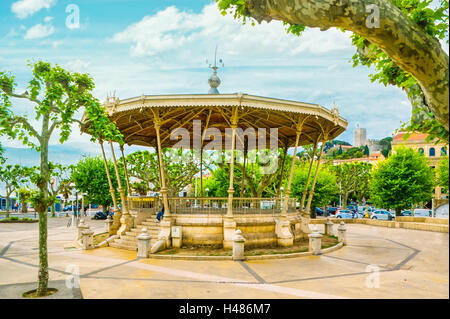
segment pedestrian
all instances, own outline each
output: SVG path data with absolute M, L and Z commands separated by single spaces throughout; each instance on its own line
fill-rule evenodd
M 162 221 L 160 220 L 164 218 L 164 205 L 161 210 L 161 211 L 158 212 L 156 218 L 158 223 Z

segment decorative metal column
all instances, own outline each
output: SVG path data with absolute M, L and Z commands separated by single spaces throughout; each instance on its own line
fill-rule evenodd
M 297 125 L 296 136 L 296 140 L 295 144 L 294 151 L 291 163 L 290 173 L 284 199 L 282 210 L 279 218 L 286 219 L 287 215 L 287 209 L 289 197 L 291 193 L 291 185 L 293 177 L 293 173 L 295 164 L 295 159 L 301 134 L 304 121 L 299 121 Z
M 161 188 L 160 192 L 161 192 L 163 198 L 164 212 L 164 219 L 169 221 L 170 217 L 170 210 L 168 200 L 168 188 L 166 187 L 165 178 L 165 173 L 164 166 L 162 158 L 162 154 L 160 134 L 160 128 L 161 126 L 159 117 L 155 117 L 154 122 L 154 126 L 156 131 L 157 139 L 157 146 L 159 166 L 160 170 L 161 184 Z
M 235 158 L 236 136 L 236 131 L 238 119 L 237 114 L 237 109 L 236 107 L 233 111 L 233 115 L 231 119 L 232 137 L 231 135 L 232 141 L 231 148 L 230 171 L 229 178 L 230 176 L 229 183 L 228 194 L 227 217 L 232 217 L 233 215 L 232 209 L 234 189 L 234 166 Z
M 234 164 L 235 158 L 236 136 L 236 131 L 238 120 L 238 111 L 237 107 L 233 107 L 231 119 L 232 137 L 231 150 L 230 173 L 229 186 L 228 191 L 227 212 L 223 219 L 223 236 L 224 234 L 223 247 L 225 249 L 231 249 L 233 246 L 233 240 L 236 228 L 236 223 L 233 218 L 233 195 L 235 190 L 233 186 L 234 178 Z
M 312 168 L 314 161 L 314 157 L 317 150 L 318 143 L 320 135 L 315 142 L 313 150 L 313 154 L 311 159 L 309 168 L 306 182 L 304 191 L 303 192 L 302 198 L 300 206 L 300 211 L 302 215 L 304 213 L 303 209 L 308 191 L 308 187 L 310 179 Z
M 121 198 L 122 206 L 122 217 L 120 218 L 121 226 L 117 233 L 120 237 L 123 233 L 130 230 L 133 226 L 133 219 L 131 215 L 128 210 L 127 204 L 126 204 L 124 192 L 121 181 L 118 169 L 116 158 L 112 141 L 109 141 L 109 142 L 111 149 L 113 161 L 114 166 L 118 185 L 118 190 Z
M 109 186 L 110 188 L 110 192 L 115 210 L 113 221 L 113 224 L 111 228 L 111 232 L 110 235 L 112 235 L 116 233 L 118 228 L 120 227 L 120 221 L 121 213 L 118 207 L 117 202 L 115 195 L 115 191 L 113 186 L 112 183 L 107 163 L 107 161 L 105 153 L 103 144 L 103 140 L 99 140 L 100 145 L 101 147 L 103 158 L 104 163 L 107 177 Z
M 314 190 L 318 175 L 321 157 L 323 153 L 323 149 L 326 141 L 326 139 L 324 139 L 321 146 L 319 155 L 317 163 L 316 170 L 312 186 L 310 192 L 307 204 L 305 211 L 305 215 L 308 216 L 309 216 L 312 199 L 314 194 Z
M 127 187 L 128 196 L 131 196 L 132 191 L 131 190 L 129 181 L 129 177 L 127 167 L 127 162 L 124 153 L 124 144 L 120 144 L 120 149 L 123 160 L 124 170 L 126 179 Z

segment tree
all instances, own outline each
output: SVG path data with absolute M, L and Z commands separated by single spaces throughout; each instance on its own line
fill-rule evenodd
M 131 188 L 141 196 L 145 196 L 150 189 L 148 183 L 144 182 L 140 181 L 142 182 L 134 182 L 130 184 Z
M 371 167 L 371 164 L 364 162 L 353 162 L 349 163 L 345 163 L 331 167 L 331 171 L 335 174 L 337 183 L 340 189 L 340 193 L 342 196 L 342 207 L 346 208 L 349 196 L 353 193 L 359 191 L 361 198 L 366 195 L 365 188 L 359 188 L 364 186 L 359 183 L 366 183 L 368 178 L 368 173 Z
M 235 162 L 234 174 L 235 180 L 240 180 L 242 183 L 234 183 L 235 194 L 241 194 L 241 189 L 245 189 L 245 193 L 257 198 L 266 197 L 278 197 L 280 193 L 280 189 L 281 185 L 278 181 L 283 181 L 287 176 L 292 158 L 282 149 L 278 149 L 277 153 L 272 153 L 268 150 L 262 151 L 252 150 L 247 154 L 247 158 L 253 161 L 246 160 L 244 175 L 244 167 L 243 163 Z M 222 182 L 224 184 L 220 186 L 225 195 L 229 185 L 229 177 L 227 182 L 226 176 L 229 176 L 230 164 L 222 160 L 221 162 L 213 163 L 224 170 L 221 176 Z M 312 156 L 313 149 L 306 147 L 302 157 L 305 158 Z
M 260 21 L 282 20 L 287 26 L 287 31 L 299 36 L 308 27 L 318 27 L 323 31 L 333 27 L 353 32 L 353 43 L 358 50 L 353 58 L 355 66 L 361 64 L 375 67 L 376 72 L 372 77 L 372 81 L 378 80 L 386 85 L 395 85 L 403 89 L 407 94 L 413 107 L 413 113 L 411 130 L 420 130 L 432 135 L 430 139 L 437 137 L 448 141 L 449 121 L 449 58 L 439 42 L 448 35 L 448 0 L 441 0 L 438 8 L 432 9 L 429 0 L 376 0 L 346 1 L 324 0 L 215 0 L 223 14 L 234 13 L 235 18 L 245 21 L 249 18 Z
M 166 174 L 166 184 L 169 189 L 169 196 L 174 196 L 184 189 L 187 185 L 191 183 L 193 176 L 199 172 L 200 164 L 194 160 L 194 151 L 184 151 L 181 149 L 162 149 L 163 161 Z M 148 188 L 160 189 L 160 178 L 158 157 L 156 152 L 142 151 L 137 151 L 126 156 L 127 165 L 129 176 L 134 177 L 147 184 Z M 209 165 L 206 161 L 206 157 L 204 155 L 204 167 Z M 120 162 L 123 163 L 122 159 Z
M 56 196 L 61 193 L 65 198 L 66 201 L 66 195 L 68 199 L 68 193 L 70 185 L 71 184 L 67 185 L 67 181 L 71 182 L 70 181 L 71 172 L 73 168 L 71 165 L 67 166 L 62 165 L 49 162 L 49 166 L 50 174 L 51 181 L 49 189 L 49 193 L 53 198 L 54 201 L 56 201 Z M 51 216 L 54 217 L 56 216 L 55 205 L 51 205 Z
M 369 156 L 370 155 L 370 151 L 368 146 L 366 144 L 364 147 L 364 152 L 362 153 L 366 156 Z
M 32 192 L 30 189 L 24 186 L 22 186 L 18 191 L 21 204 L 22 204 L 21 211 L 22 213 L 26 213 L 28 212 L 28 208 L 27 204 L 30 203 L 30 200 Z
M 72 178 L 70 177 L 62 180 L 61 181 L 58 188 L 59 189 L 59 193 L 63 196 L 64 199 L 63 203 L 63 207 L 65 207 L 70 195 L 71 194 L 73 190 L 72 183 Z M 66 211 L 66 216 L 67 218 L 68 214 Z
M 434 186 L 434 175 L 425 156 L 416 152 L 412 149 L 402 147 L 397 149 L 395 154 L 391 155 L 386 161 L 379 163 L 377 168 L 373 171 L 372 182 L 370 187 L 371 201 L 379 207 L 392 208 L 396 210 L 396 216 L 400 215 L 402 209 L 412 208 L 412 206 L 423 202 L 427 202 L 431 199 Z
M 438 168 L 438 185 L 443 188 L 443 193 L 448 193 L 449 189 L 449 158 L 450 157 L 446 156 L 439 161 Z
M 8 165 L 0 166 L 0 181 L 5 182 L 6 198 L 6 218 L 9 218 L 10 214 L 10 199 L 12 194 L 18 190 L 21 185 L 27 181 L 27 177 L 29 174 L 29 168 L 20 166 L 19 164 L 13 165 Z
M 74 166 L 71 177 L 75 184 L 75 187 L 80 191 L 87 194 L 87 201 L 99 204 L 103 206 L 104 211 L 113 204 L 113 200 L 111 196 L 109 183 L 106 177 L 107 176 L 103 159 L 100 157 L 84 157 Z M 118 184 L 113 163 L 110 159 L 108 162 L 108 168 L 113 186 L 116 193 L 116 198 L 120 198 L 119 194 L 117 191 Z M 123 186 L 126 184 L 123 166 L 119 166 L 119 175 Z M 125 188 L 125 194 L 127 191 Z
M 23 144 L 40 153 L 39 175 L 33 181 L 39 189 L 31 197 L 32 204 L 39 216 L 39 263 L 37 295 L 44 296 L 48 294 L 48 279 L 47 226 L 47 208 L 54 203 L 49 193 L 50 171 L 48 157 L 48 148 L 50 139 L 55 130 L 59 130 L 59 143 L 64 143 L 69 138 L 73 123 L 86 124 L 75 118 L 75 113 L 84 106 L 89 124 L 88 130 L 92 137 L 91 140 L 95 140 L 101 137 L 110 140 L 121 140 L 121 135 L 114 124 L 110 122 L 105 110 L 97 99 L 93 97 L 92 92 L 94 88 L 93 80 L 86 74 L 72 73 L 65 70 L 57 65 L 53 66 L 49 63 L 40 61 L 30 65 L 32 72 L 32 78 L 28 84 L 27 91 L 21 94 L 15 92 L 16 83 L 15 78 L 11 73 L 0 71 L 0 134 L 5 135 L 12 139 L 22 140 Z M 34 120 L 39 123 L 35 126 L 26 116 L 18 115 L 12 105 L 11 99 L 22 99 L 34 105 Z
M 319 170 L 317 181 L 314 190 L 314 195 L 312 199 L 310 213 L 312 218 L 315 218 L 315 207 L 323 207 L 330 204 L 331 201 L 335 200 L 339 192 L 339 188 L 334 175 L 328 168 L 322 166 Z M 300 164 L 294 168 L 293 178 L 291 187 L 293 196 L 301 201 L 306 184 L 308 173 L 308 165 Z M 307 188 L 309 193 L 313 182 L 311 177 Z M 314 176 L 316 168 L 314 166 L 310 176 Z
M 393 138 L 391 137 L 387 137 L 380 140 L 380 144 L 383 148 L 381 152 L 386 159 L 388 157 L 390 152 L 392 148 L 392 145 L 391 145 Z
M 358 179 L 354 192 L 355 198 L 360 206 L 363 202 L 364 200 L 366 203 L 370 196 L 370 191 L 371 173 L 373 166 L 372 164 L 364 162 L 358 162 L 358 168 L 359 170 Z

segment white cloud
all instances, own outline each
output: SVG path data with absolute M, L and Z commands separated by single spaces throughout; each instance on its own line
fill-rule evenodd
M 33 39 L 44 38 L 48 36 L 49 36 L 55 32 L 55 28 L 51 25 L 46 25 L 39 24 L 35 25 L 29 29 L 27 31 L 24 37 L 26 39 Z
M 52 21 L 54 18 L 50 16 L 48 16 L 44 18 L 44 22 L 48 22 L 47 23 Z
M 75 72 L 88 72 L 88 68 L 90 64 L 89 62 L 86 62 L 80 59 L 76 59 L 76 60 L 69 61 L 67 64 L 68 69 Z
M 19 19 L 23 19 L 34 14 L 44 8 L 48 9 L 54 5 L 56 4 L 57 0 L 21 0 L 13 3 L 11 7 L 11 11 L 16 14 L 16 15 Z
M 300 38 L 291 34 L 287 35 L 281 22 L 275 21 L 254 26 L 250 24 L 243 25 L 237 21 L 230 15 L 222 16 L 214 3 L 204 7 L 200 13 L 192 13 L 181 11 L 175 7 L 169 7 L 150 16 L 146 16 L 140 21 L 127 27 L 125 30 L 114 35 L 112 41 L 120 43 L 131 43 L 131 56 L 148 56 L 155 57 L 165 53 L 171 53 L 178 52 L 182 54 L 189 54 L 190 49 L 194 48 L 198 52 L 203 49 L 212 51 L 215 45 L 219 43 L 222 53 L 226 52 L 228 56 L 233 55 L 240 58 L 243 54 L 263 56 L 268 53 L 273 57 L 274 53 L 283 56 L 299 55 L 306 52 L 321 53 L 344 50 L 352 47 L 348 35 L 334 29 L 324 32 L 317 29 L 308 29 Z

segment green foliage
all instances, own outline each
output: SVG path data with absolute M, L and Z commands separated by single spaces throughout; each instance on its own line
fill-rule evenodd
M 328 158 L 339 159 L 345 159 L 360 158 L 364 157 L 365 153 L 365 148 L 364 146 L 360 147 L 353 147 L 345 151 L 343 150 L 341 145 L 340 144 L 338 151 L 336 151 L 332 153 L 327 155 Z
M 340 193 L 343 197 L 343 207 L 346 207 L 349 196 L 354 193 L 360 202 L 364 199 L 368 198 L 370 174 L 372 168 L 372 164 L 364 162 L 353 162 L 351 163 L 344 163 L 340 165 L 332 166 L 331 171 L 335 174 L 337 182 L 340 188 Z
M 30 203 L 31 192 L 32 191 L 24 186 L 23 186 L 18 190 L 20 201 L 22 204 L 22 213 L 26 213 L 27 211 L 27 203 Z
M 314 194 L 311 205 L 311 211 L 315 211 L 315 207 L 322 207 L 330 204 L 330 202 L 336 200 L 339 193 L 339 188 L 334 174 L 326 167 L 319 168 L 319 171 L 317 181 L 314 190 Z M 300 201 L 303 195 L 303 192 L 306 186 L 306 182 L 309 168 L 308 165 L 300 164 L 294 168 L 294 173 L 291 187 L 292 191 L 292 195 Z M 310 190 L 313 182 L 313 178 L 310 178 L 307 189 Z M 311 172 L 311 176 L 314 176 L 315 172 L 315 165 Z
M 228 193 L 227 191 L 229 187 L 229 166 L 221 168 L 220 167 L 214 170 L 211 177 L 207 178 L 203 181 L 203 190 L 206 197 L 206 193 L 205 189 L 208 189 L 207 196 L 210 197 L 227 197 Z M 234 173 L 235 179 L 234 177 L 233 186 L 235 190 L 235 194 L 240 194 L 241 190 L 241 183 L 238 182 L 242 179 L 242 172 L 235 166 Z M 200 182 L 201 181 L 197 180 L 198 185 L 198 189 L 200 189 Z
M 448 193 L 449 189 L 449 158 L 450 157 L 446 156 L 439 161 L 438 170 L 438 185 L 443 188 L 443 192 Z
M 403 209 L 408 209 L 422 202 L 427 202 L 431 199 L 434 186 L 434 174 L 432 170 L 429 166 L 425 156 L 416 152 L 412 149 L 408 149 L 404 147 L 396 149 L 396 153 L 390 156 L 386 161 L 379 163 L 378 168 L 373 171 L 372 182 L 370 186 L 371 202 L 375 203 L 378 207 L 382 207 L 388 209 L 395 209 L 397 214 Z
M 180 149 L 162 149 L 162 154 L 166 176 L 166 185 L 169 189 L 169 194 L 172 196 L 176 195 L 188 185 L 191 183 L 193 176 L 199 172 L 200 168 L 199 161 L 195 160 L 194 152 Z M 158 162 L 158 156 L 156 152 L 142 151 L 137 151 L 126 156 L 127 167 L 129 176 L 134 177 L 147 184 L 149 190 L 152 184 L 154 190 L 160 190 L 160 176 Z M 207 156 L 204 156 L 204 165 L 209 166 Z M 123 160 L 118 161 L 122 164 Z
M 368 146 L 366 145 L 365 144 L 363 154 L 367 156 L 371 155 L 370 154 L 370 151 Z
M 74 167 L 71 178 L 75 184 L 75 186 L 79 191 L 87 194 L 87 201 L 102 205 L 104 209 L 113 204 L 106 172 L 103 159 L 100 157 L 83 157 Z M 108 161 L 108 169 L 114 189 L 117 190 L 118 186 L 115 170 L 112 161 Z M 119 175 L 121 180 L 122 186 L 126 185 L 125 176 L 123 166 L 119 166 Z M 120 200 L 119 192 L 115 192 L 117 200 Z M 124 191 L 126 192 L 126 187 L 124 187 Z
M 145 196 L 150 189 L 149 185 L 145 182 L 141 182 L 134 182 L 130 184 L 131 189 L 138 193 L 139 195 L 144 196 Z

